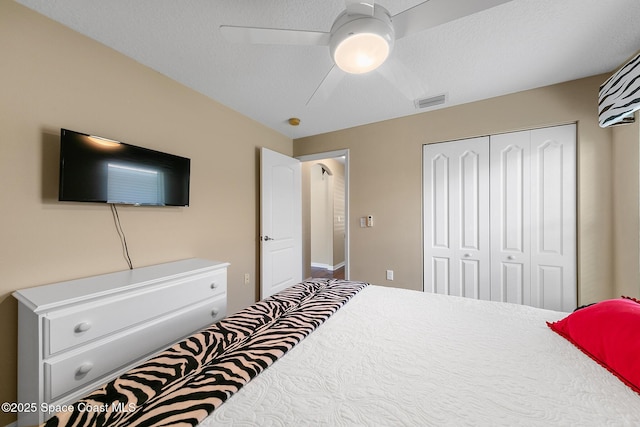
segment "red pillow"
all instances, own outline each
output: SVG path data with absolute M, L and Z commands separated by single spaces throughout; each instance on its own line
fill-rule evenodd
M 606 368 L 636 392 L 640 394 L 640 301 L 630 298 L 624 297 L 619 299 L 607 300 L 583 308 L 572 313 L 563 319 L 553 323 L 546 322 L 550 328 L 568 340 L 597 362 Z

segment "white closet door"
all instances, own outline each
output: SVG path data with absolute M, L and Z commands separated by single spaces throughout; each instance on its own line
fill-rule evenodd
M 571 311 L 577 306 L 576 245 L 576 136 L 575 125 L 561 126 L 492 136 L 490 144 L 491 170 L 491 299 L 562 311 Z
M 577 305 L 576 243 L 576 125 L 569 125 L 540 129 L 531 131 L 531 207 L 531 305 L 559 311 L 572 311 Z
M 562 311 L 572 311 L 577 305 L 576 200 L 576 125 L 567 125 L 436 144 L 425 145 L 423 149 L 424 235 L 424 291 L 528 305 Z
M 482 137 L 453 142 L 425 145 L 423 149 L 424 174 L 423 178 L 424 202 L 424 284 L 424 291 L 483 299 L 490 299 L 489 278 L 489 152 L 489 137 Z
M 531 225 L 530 210 L 530 131 L 519 132 L 492 136 L 490 144 L 491 172 L 491 300 L 530 305 L 530 229 Z

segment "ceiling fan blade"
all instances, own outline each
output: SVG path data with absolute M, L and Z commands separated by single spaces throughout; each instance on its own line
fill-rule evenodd
M 310 31 L 248 27 L 222 25 L 220 30 L 224 37 L 229 41 L 236 43 L 264 44 L 279 45 L 316 45 L 325 46 L 329 44 L 330 33 Z
M 400 61 L 395 58 L 388 58 L 386 62 L 376 70 L 382 76 L 402 93 L 404 97 L 412 101 L 423 96 L 426 92 L 426 89 L 419 77 L 414 73 Z
M 374 16 L 374 10 L 375 0 L 345 0 L 347 15 L 367 15 Z
M 340 82 L 344 76 L 344 72 L 337 67 L 338 66 L 333 65 L 309 99 L 307 101 L 305 105 L 308 106 L 314 104 L 320 100 L 324 100 L 328 99 L 331 94 L 337 87 Z
M 496 6 L 512 0 L 428 0 L 392 17 L 392 21 L 395 31 L 395 35 L 396 39 L 428 29 Z

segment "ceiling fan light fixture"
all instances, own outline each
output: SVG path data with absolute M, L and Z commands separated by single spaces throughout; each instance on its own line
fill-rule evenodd
M 361 74 L 374 70 L 384 63 L 392 50 L 394 42 L 394 32 L 388 12 L 383 8 L 377 5 L 373 16 L 344 14 L 338 17 L 334 23 L 331 31 L 330 48 L 331 55 L 336 65 L 345 72 L 353 74 Z
M 390 51 L 388 42 L 382 37 L 377 34 L 371 33 L 359 33 L 351 36 L 345 39 L 339 44 L 336 47 L 333 58 L 337 66 L 345 72 L 353 74 L 362 74 L 374 70 L 384 63 L 388 56 Z

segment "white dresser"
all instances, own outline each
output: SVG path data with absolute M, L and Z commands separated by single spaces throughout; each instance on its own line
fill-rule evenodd
M 27 412 L 18 413 L 18 426 L 40 424 L 53 414 L 43 413 L 41 408 L 72 403 L 150 356 L 196 331 L 221 319 L 226 315 L 227 299 L 227 263 L 196 259 L 188 259 L 180 261 L 19 290 L 13 294 L 19 302 L 18 357 L 18 403 L 27 404 Z

